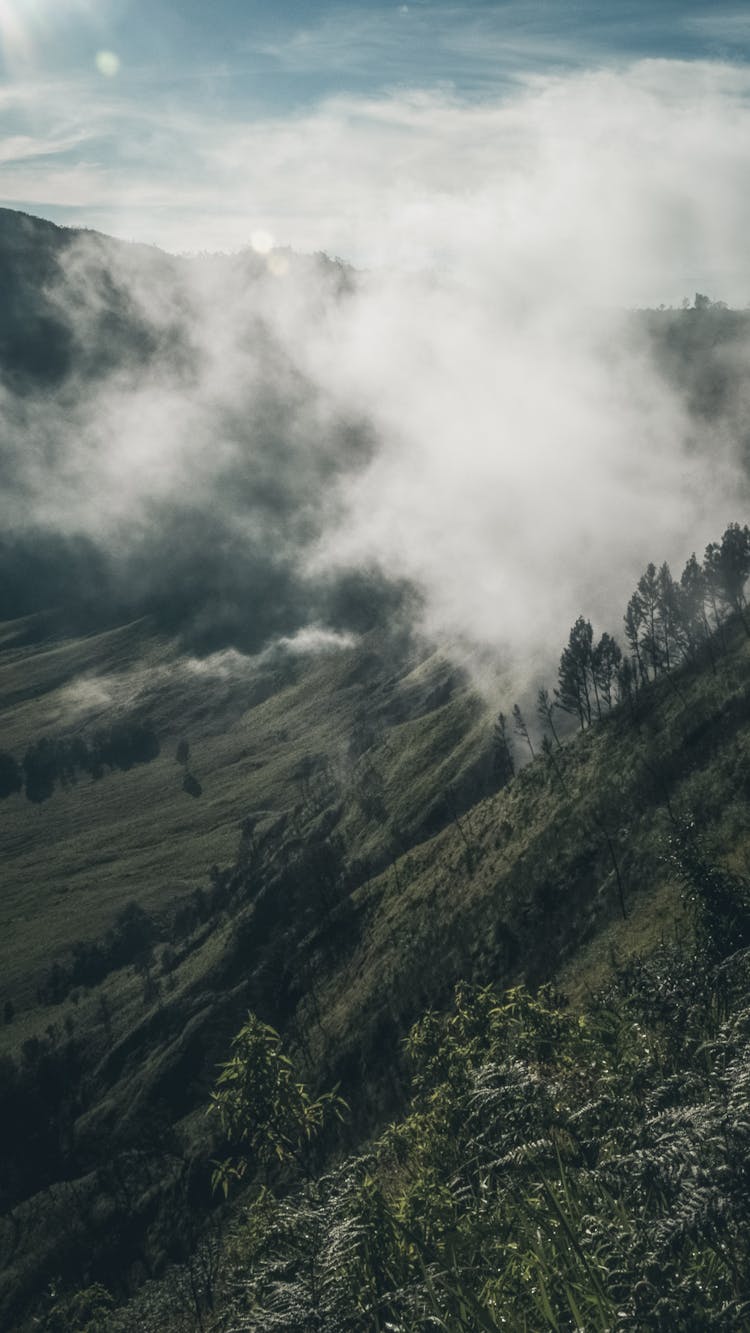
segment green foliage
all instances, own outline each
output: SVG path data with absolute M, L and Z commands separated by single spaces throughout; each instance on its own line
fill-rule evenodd
M 489 988 L 458 987 L 450 1014 L 425 1014 L 406 1039 L 413 1080 L 409 1112 L 365 1153 L 281 1200 L 262 1192 L 248 1213 L 247 1265 L 235 1318 L 241 1328 L 348 1330 L 559 1330 L 651 1330 L 655 1333 L 694 1333 L 708 1327 L 726 1330 L 750 1327 L 750 1194 L 747 1162 L 750 1145 L 750 950 L 716 966 L 668 951 L 647 962 L 633 962 L 578 1016 L 547 986 L 534 995 L 522 987 L 500 994 Z
M 114 1301 L 107 1289 L 98 1284 L 59 1296 L 53 1287 L 50 1292 L 48 1308 L 36 1323 L 41 1333 L 106 1333 L 110 1326 L 110 1315 L 114 1308 Z
M 214 1188 L 220 1187 L 226 1197 L 231 1178 L 241 1179 L 251 1162 L 268 1168 L 273 1163 L 295 1163 L 304 1169 L 308 1168 L 310 1145 L 332 1119 L 341 1119 L 346 1106 L 334 1091 L 313 1099 L 304 1084 L 296 1081 L 291 1061 L 283 1050 L 279 1033 L 251 1013 L 233 1041 L 233 1056 L 222 1068 L 211 1098 L 211 1111 L 218 1116 L 227 1140 L 242 1151 L 240 1156 L 217 1164 L 213 1178 Z
M 714 863 L 703 844 L 693 819 L 685 819 L 677 824 L 669 840 L 669 856 L 684 884 L 684 895 L 692 910 L 697 941 L 705 954 L 712 958 L 723 958 L 750 944 L 750 884 L 741 877 Z

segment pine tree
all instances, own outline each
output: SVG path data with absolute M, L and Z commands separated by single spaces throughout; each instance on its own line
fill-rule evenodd
M 659 569 L 657 576 L 657 614 L 658 636 L 666 670 L 670 671 L 679 656 L 679 590 L 673 579 L 668 563 L 664 562 Z
M 728 607 L 739 615 L 746 633 L 750 634 L 750 628 L 744 615 L 747 604 L 745 596 L 745 585 L 750 574 L 750 529 L 733 522 L 723 534 L 716 561 L 716 572 L 720 594 Z
M 591 703 L 593 630 L 590 622 L 580 616 L 570 631 L 569 642 L 561 656 L 558 674 L 559 685 L 555 692 L 558 707 L 577 716 L 582 730 L 591 723 L 592 713 Z
M 543 726 L 548 726 L 556 743 L 558 748 L 562 748 L 554 723 L 553 713 L 556 705 L 550 696 L 549 692 L 545 686 L 539 689 L 537 697 L 537 714 Z
M 529 733 L 527 725 L 518 704 L 515 704 L 512 711 L 513 720 L 515 733 L 525 741 L 530 751 L 532 760 L 535 756 L 534 748 Z
M 641 652 L 641 632 L 643 624 L 643 606 L 637 590 L 629 600 L 624 619 L 626 637 L 636 669 L 635 678 L 635 685 L 636 691 L 639 682 L 644 683 L 648 678 Z
M 614 638 L 605 632 L 601 637 L 593 652 L 592 661 L 592 674 L 597 693 L 597 701 L 600 697 L 610 711 L 613 701 L 613 689 L 622 660 L 622 652 Z
M 644 627 L 641 640 L 645 658 L 649 661 L 655 678 L 659 673 L 662 663 L 662 654 L 659 641 L 658 625 L 659 619 L 659 582 L 655 565 L 651 561 L 637 584 L 637 591 L 642 609 Z
M 715 628 L 723 650 L 727 650 L 724 634 L 724 610 L 725 600 L 722 591 L 721 554 L 720 544 L 715 543 L 709 543 L 704 554 L 703 569 L 706 587 L 707 602 L 711 609 Z
M 493 765 L 495 777 L 500 787 L 504 786 L 514 777 L 515 769 L 511 740 L 508 733 L 507 720 L 504 713 L 500 712 L 495 723 L 493 734 Z
M 686 564 L 681 576 L 680 583 L 679 616 L 682 635 L 686 653 L 694 660 L 701 646 L 710 643 L 711 632 L 706 613 L 707 589 L 705 573 L 693 552 Z
M 637 693 L 637 683 L 631 657 L 624 657 L 618 670 L 616 679 L 617 683 L 617 695 L 619 703 L 627 702 L 632 714 L 634 698 Z

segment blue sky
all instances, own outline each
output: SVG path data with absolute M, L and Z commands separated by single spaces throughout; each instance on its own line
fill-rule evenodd
M 3 73 L 12 78 L 31 68 L 51 74 L 83 77 L 101 49 L 113 50 L 120 58 L 119 83 L 134 95 L 147 83 L 157 96 L 187 97 L 214 110 L 218 104 L 249 111 L 300 107 L 332 93 L 367 93 L 395 86 L 450 85 L 469 96 L 485 95 L 528 73 L 654 56 L 684 59 L 745 59 L 750 49 L 750 12 L 746 3 L 709 4 L 702 0 L 588 0 L 476 0 L 464 5 L 451 0 L 410 0 L 409 4 L 283 0 L 183 0 L 177 4 L 144 0 L 0 0 L 0 22 L 4 34 Z
M 346 207 L 341 199 L 321 207 L 314 179 L 306 176 L 295 196 L 289 177 L 300 168 L 288 136 L 308 145 L 305 162 L 318 154 L 327 172 L 340 150 L 342 172 L 356 164 L 358 125 L 367 152 L 378 157 L 372 131 L 373 109 L 391 147 L 394 110 L 402 148 L 410 135 L 423 172 L 435 187 L 438 140 L 429 145 L 424 104 L 415 140 L 413 102 L 471 112 L 470 108 L 507 105 L 538 82 L 579 78 L 588 71 L 622 71 L 656 60 L 677 68 L 686 62 L 744 69 L 750 47 L 750 10 L 746 4 L 540 0 L 459 4 L 449 0 L 411 0 L 405 4 L 276 0 L 181 0 L 0 0 L 2 79 L 0 86 L 0 202 L 64 222 L 90 226 L 178 249 L 235 248 L 264 228 L 276 241 L 309 248 L 326 244 L 325 226 Z M 346 226 L 338 225 L 325 248 L 346 248 Z M 446 184 L 453 169 L 448 154 L 441 162 Z M 364 257 L 353 241 L 352 256 Z

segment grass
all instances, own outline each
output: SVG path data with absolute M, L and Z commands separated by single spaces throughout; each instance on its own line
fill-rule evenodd
M 5 877 L 0 915 L 0 971 L 18 1012 L 0 1031 L 0 1049 L 13 1051 L 51 1025 L 84 1041 L 89 1069 L 89 1102 L 76 1121 L 76 1141 L 85 1161 L 98 1143 L 117 1144 L 156 1114 L 168 1114 L 187 1153 L 204 1152 L 206 1091 L 254 994 L 265 996 L 263 1016 L 285 1029 L 296 1060 L 314 1089 L 338 1082 L 359 1108 L 354 1134 L 368 1133 L 394 1112 L 403 1034 L 424 1009 L 444 1004 L 459 978 L 504 985 L 555 979 L 577 1006 L 626 956 L 648 952 L 683 926 L 680 894 L 663 857 L 671 816 L 693 810 L 723 861 L 747 875 L 750 845 L 745 814 L 750 771 L 750 646 L 738 635 L 717 672 L 681 672 L 677 691 L 662 681 L 634 723 L 618 712 L 592 731 L 568 738 L 553 764 L 539 756 L 502 791 L 485 797 L 492 721 L 472 690 L 440 659 L 423 653 L 397 664 L 379 639 L 306 659 L 190 661 L 141 621 L 120 631 L 62 644 L 20 646 L 0 628 L 0 745 L 18 754 L 39 735 L 92 727 L 128 710 L 151 722 L 163 744 L 153 763 L 57 792 L 39 810 L 17 796 L 0 805 Z M 228 904 L 176 945 L 177 967 L 163 982 L 159 1002 L 144 1003 L 143 981 L 130 966 L 110 974 L 101 986 L 49 1007 L 36 1004 L 38 972 L 77 939 L 97 939 L 131 898 L 155 913 L 207 882 L 211 864 L 231 865 L 247 815 L 260 833 L 275 829 L 259 867 L 232 871 Z M 341 843 L 345 866 L 360 860 L 360 885 L 335 906 L 306 909 L 307 881 L 284 883 L 284 867 L 325 828 Z M 33 1249 L 35 1207 L 43 1210 L 50 1238 L 63 1220 L 64 1198 L 53 1190 L 15 1211 Z M 204 789 L 195 801 L 184 793 L 174 751 L 182 735 L 191 742 L 190 766 Z M 623 921 L 602 819 L 616 850 L 629 915 Z M 14 1260 L 20 1273 L 31 1260 L 23 1246 Z M 23 693 L 33 680 L 36 700 Z
M 44 644 L 0 650 L 0 745 L 20 759 L 27 745 L 40 737 L 90 729 L 132 709 L 154 725 L 162 746 L 156 761 L 57 791 L 42 806 L 34 806 L 20 793 L 0 805 L 3 890 L 0 908 L 0 972 L 4 999 L 11 998 L 19 1014 L 34 1008 L 38 973 L 53 960 L 64 956 L 76 940 L 101 938 L 127 900 L 135 899 L 152 913 L 207 883 L 210 866 L 231 864 L 236 855 L 242 822 L 250 814 L 267 821 L 312 799 L 295 775 L 306 757 L 326 755 L 334 788 L 342 791 L 348 779 L 347 747 L 366 688 L 348 682 L 364 650 L 346 649 L 301 662 L 251 662 L 229 654 L 200 664 L 180 656 L 175 646 L 155 634 L 147 622 L 63 644 Z M 386 728 L 376 757 L 401 829 L 419 822 L 436 797 L 430 779 L 437 750 L 447 771 L 457 773 L 477 742 L 479 715 L 476 702 L 462 686 L 455 700 L 413 721 Z M 385 832 L 350 801 L 342 823 L 342 837 L 362 855 L 381 854 Z M 182 790 L 183 771 L 173 758 L 178 739 L 184 734 L 191 744 L 189 767 L 203 787 L 196 800 Z M 416 692 L 409 668 L 385 693 L 388 705 Z M 428 661 L 420 669 L 426 695 L 441 667 Z M 20 1027 L 0 1031 L 0 1044 L 14 1046 Z
M 336 1051 L 355 1047 L 376 1016 L 388 1012 L 400 1030 L 424 1007 L 439 1003 L 462 976 L 507 986 L 524 977 L 533 982 L 555 978 L 575 1003 L 606 980 L 616 962 L 634 954 L 645 954 L 687 928 L 679 889 L 665 860 L 671 817 L 694 812 L 718 857 L 744 876 L 750 871 L 744 780 L 750 761 L 750 645 L 739 635 L 718 673 L 686 671 L 681 678 L 681 697 L 663 682 L 635 727 L 619 714 L 590 732 L 570 738 L 555 761 L 565 786 L 541 757 L 525 769 L 507 789 L 476 804 L 461 820 L 462 830 L 452 823 L 356 892 L 364 925 L 348 958 L 338 960 L 336 971 L 320 982 L 319 1005 L 326 1015 L 326 1033 L 312 1035 L 319 1060 L 331 1059 L 336 1073 Z M 627 919 L 621 917 L 614 874 L 606 843 L 589 813 L 603 802 L 625 888 Z

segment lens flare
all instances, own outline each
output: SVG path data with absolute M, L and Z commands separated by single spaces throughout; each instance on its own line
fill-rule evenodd
M 279 278 L 287 277 L 290 267 L 289 260 L 287 256 L 281 253 L 271 253 L 268 257 L 266 262 L 268 271 L 272 276 Z
M 109 50 L 103 50 L 98 52 L 95 58 L 95 65 L 99 72 L 105 77 L 112 78 L 116 76 L 120 68 L 120 59 L 117 54 Z

